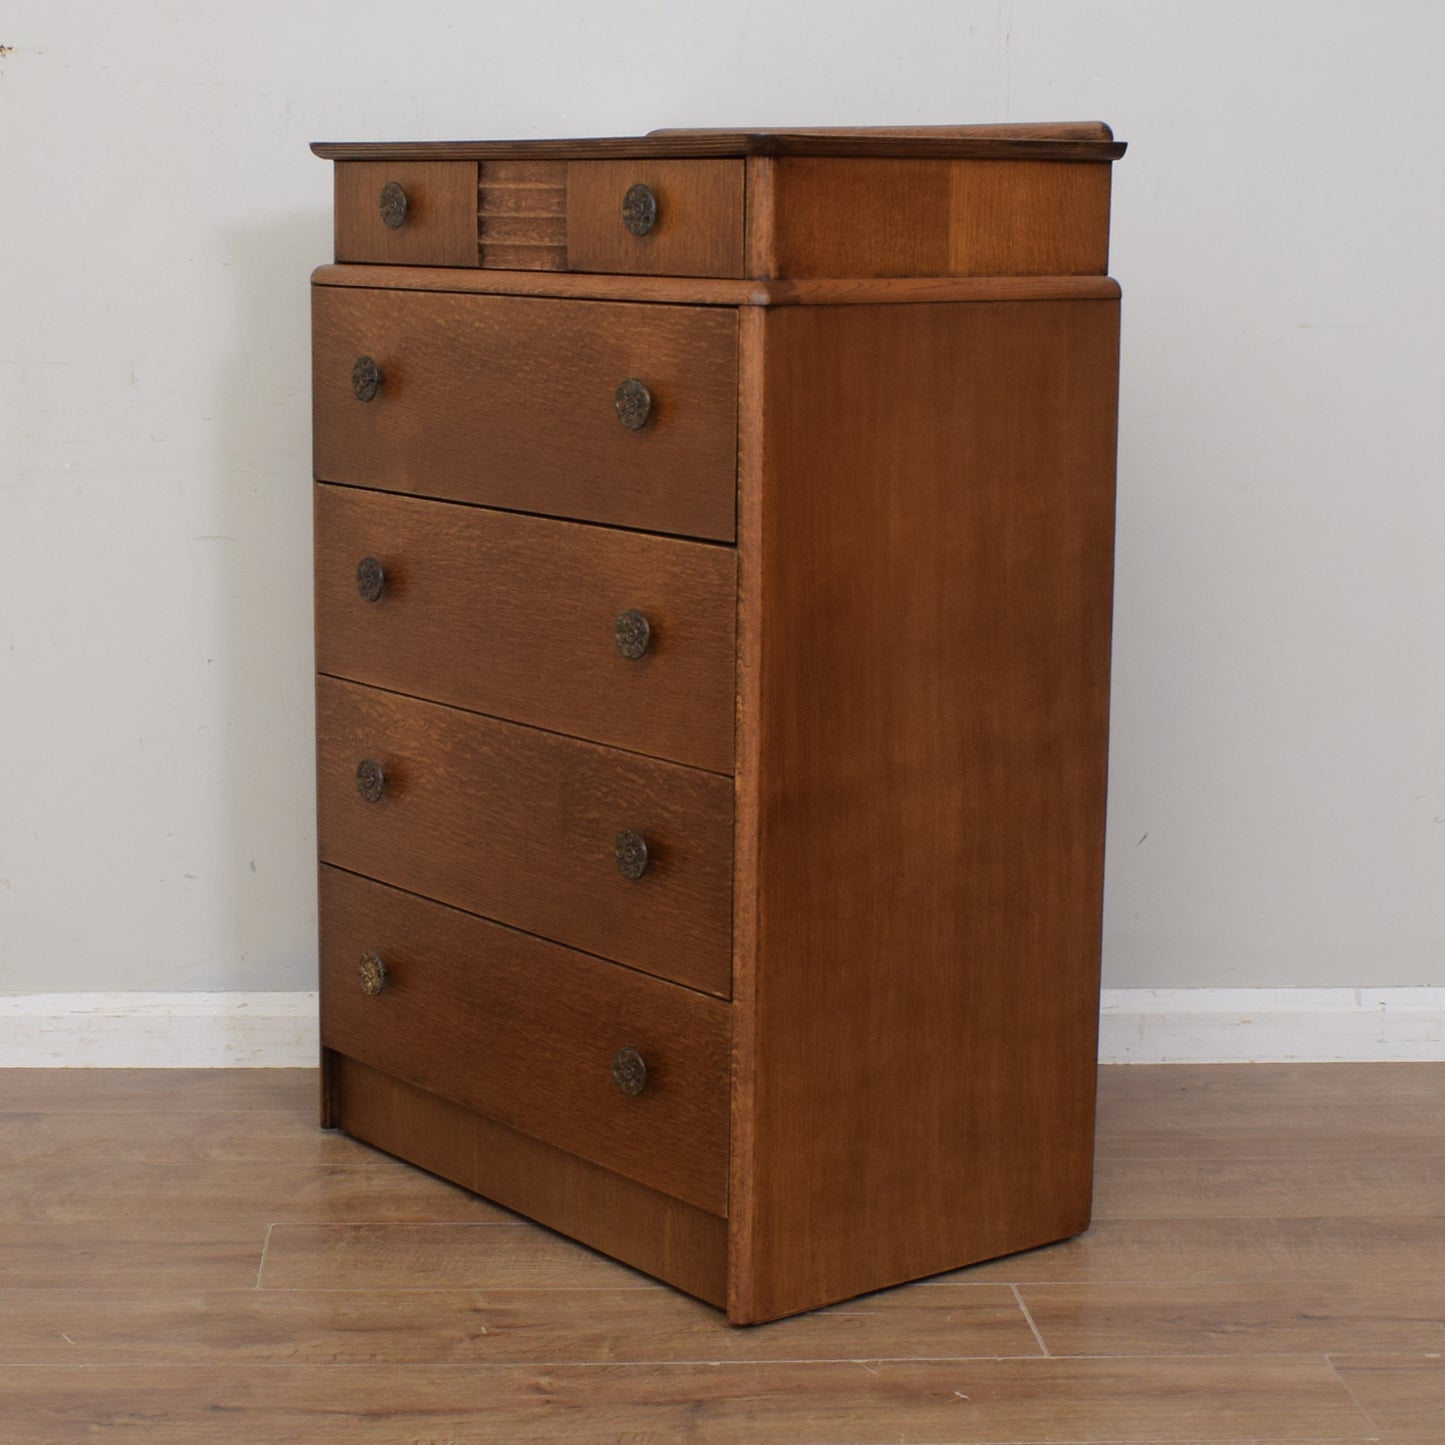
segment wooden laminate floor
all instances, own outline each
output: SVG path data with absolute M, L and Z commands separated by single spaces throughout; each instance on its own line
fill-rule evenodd
M 730 1445 L 860 1442 L 1445 1441 L 1445 1064 L 1106 1068 L 1102 1073 L 1096 1224 L 1083 1238 L 752 1330 L 730 1330 L 716 1313 L 608 1260 L 314 1124 L 315 1075 L 301 1071 L 0 1071 L 0 1443 L 86 1442 L 437 1445 L 447 1442 L 719 1442 Z

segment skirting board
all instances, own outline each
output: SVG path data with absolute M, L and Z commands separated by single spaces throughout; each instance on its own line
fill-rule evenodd
M 1104 990 L 1101 1013 L 1100 1060 L 1105 1063 L 1386 1061 L 1445 1061 L 1445 988 L 1390 988 L 1386 989 L 1160 989 Z M 317 995 L 309 992 L 115 993 L 0 995 L 0 1067 L 310 1067 L 316 1064 Z

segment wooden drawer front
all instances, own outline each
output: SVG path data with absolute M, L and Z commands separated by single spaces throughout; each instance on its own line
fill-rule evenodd
M 322 1044 L 468 1106 L 499 1122 L 718 1214 L 726 1213 L 730 1009 L 726 1003 L 323 866 L 320 882 Z M 611 1074 L 614 1056 L 631 1048 L 645 1061 L 645 1084 L 635 1097 L 622 1092 Z M 383 961 L 384 976 L 374 996 L 363 990 L 358 960 L 368 952 Z
M 567 165 L 568 267 L 575 271 L 709 277 L 739 277 L 744 275 L 744 220 L 745 162 L 741 159 L 578 161 Z M 624 218 L 624 200 L 636 185 L 648 187 L 655 203 L 655 219 L 645 234 L 634 234 Z
M 726 777 L 324 677 L 318 679 L 318 828 L 321 860 L 724 997 L 730 992 L 732 781 Z M 650 850 L 646 871 L 636 880 L 624 877 L 614 856 L 619 833 L 636 832 Z M 367 802 L 358 786 L 358 763 L 377 762 L 385 779 L 379 799 Z
M 475 161 L 383 162 L 356 161 L 335 164 L 335 252 L 337 261 L 463 267 L 478 265 L 478 169 Z M 398 186 L 405 205 L 398 207 Z
M 733 756 L 736 556 L 726 547 L 322 484 L 316 488 L 317 656 L 320 671 L 722 772 L 731 771 Z M 618 618 L 629 610 L 642 613 L 649 627 L 646 650 L 634 660 L 623 656 L 617 644 Z M 381 595 L 369 603 L 359 589 L 357 567 L 368 556 L 383 568 Z
M 735 313 L 724 309 L 314 286 L 314 472 L 324 480 L 727 541 L 735 535 L 737 328 Z M 644 425 L 631 430 L 620 421 L 615 400 L 620 382 L 640 379 L 653 400 Z M 375 362 L 382 379 L 373 400 L 359 401 L 354 390 L 353 369 L 362 356 Z

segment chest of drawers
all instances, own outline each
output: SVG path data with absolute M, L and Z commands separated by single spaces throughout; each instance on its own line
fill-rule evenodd
M 324 1120 L 755 1322 L 1068 1236 L 1089 1223 L 1108 703 L 1119 289 L 1106 275 L 1110 162 L 1123 152 L 1104 126 L 1083 124 L 868 131 L 674 132 L 627 140 L 316 146 L 335 165 L 336 261 L 313 276 L 320 951 Z

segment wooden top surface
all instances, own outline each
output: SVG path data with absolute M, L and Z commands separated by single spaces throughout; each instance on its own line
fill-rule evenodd
M 791 128 L 772 130 L 656 130 L 644 136 L 588 139 L 528 139 L 455 142 L 316 142 L 310 148 L 320 157 L 331 160 L 419 160 L 694 158 L 763 155 L 1053 160 L 1111 162 L 1124 154 L 1125 144 L 1113 141 L 1111 129 L 1102 122 L 1047 123 L 875 128 Z

